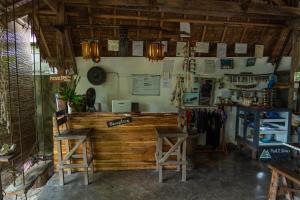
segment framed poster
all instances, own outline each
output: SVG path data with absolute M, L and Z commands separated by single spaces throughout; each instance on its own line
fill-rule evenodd
M 258 58 L 262 58 L 264 55 L 264 45 L 255 45 L 255 57 Z
M 143 56 L 144 49 L 143 42 L 144 41 L 133 41 L 132 44 L 132 56 Z
M 225 43 L 218 43 L 217 46 L 217 57 L 220 58 L 225 58 L 227 55 L 227 44 Z
M 141 74 L 133 74 L 132 77 L 132 95 L 151 96 L 160 96 L 160 88 L 161 76 L 159 75 Z
M 235 54 L 247 54 L 247 43 L 235 43 Z
M 176 52 L 176 56 L 184 56 L 184 52 L 187 45 L 187 43 L 185 42 L 177 42 Z
M 196 42 L 196 52 L 199 53 L 209 53 L 209 42 Z
M 108 40 L 108 51 L 119 51 L 119 40 Z

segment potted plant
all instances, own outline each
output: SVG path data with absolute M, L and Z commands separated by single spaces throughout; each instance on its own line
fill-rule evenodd
M 80 80 L 80 78 L 81 77 L 77 76 L 74 78 L 73 76 L 71 82 L 67 83 L 61 88 L 59 92 L 60 96 L 61 99 L 66 102 L 67 106 L 67 109 L 69 114 L 72 113 L 72 108 L 74 108 L 78 107 L 83 104 L 83 97 L 80 95 L 76 94 L 76 88 Z

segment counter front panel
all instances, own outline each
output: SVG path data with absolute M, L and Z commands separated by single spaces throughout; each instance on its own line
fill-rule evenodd
M 105 113 L 75 113 L 69 116 L 69 124 L 70 128 L 92 128 L 92 137 L 94 148 L 94 166 L 96 170 L 118 170 L 141 169 L 155 169 L 155 164 L 156 137 L 155 128 L 157 126 L 172 126 L 177 127 L 177 114 L 156 113 L 134 114 L 127 115 L 123 114 Z M 107 126 L 108 121 L 125 118 L 126 117 L 131 117 L 132 122 L 125 124 L 112 127 Z M 57 144 L 54 142 L 54 164 L 57 165 Z M 65 142 L 63 142 L 63 153 L 66 154 L 65 146 Z M 57 131 L 54 127 L 54 135 Z M 80 148 L 78 154 L 81 150 Z

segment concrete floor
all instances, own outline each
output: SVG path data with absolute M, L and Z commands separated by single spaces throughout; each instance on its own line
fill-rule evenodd
M 187 182 L 180 182 L 180 173 L 173 171 L 166 171 L 164 174 L 164 183 L 158 183 L 158 174 L 152 170 L 125 171 L 113 172 L 99 172 L 91 176 L 91 183 L 88 187 L 83 185 L 83 174 L 77 173 L 66 177 L 66 185 L 62 187 L 58 185 L 58 175 L 56 174 L 52 177 L 39 195 L 39 200 L 76 200 L 74 199 L 87 200 L 97 199 L 106 200 L 170 200 L 250 200 L 263 200 L 267 199 L 267 189 L 269 185 L 270 178 L 270 174 L 265 164 L 250 160 L 250 159 L 240 155 L 237 152 L 226 157 L 215 154 L 211 154 L 207 156 L 198 155 L 199 159 L 196 163 L 196 169 L 192 170 L 188 170 L 188 178 Z

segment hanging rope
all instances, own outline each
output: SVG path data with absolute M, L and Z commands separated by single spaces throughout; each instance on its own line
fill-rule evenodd
M 43 83 L 42 72 L 42 68 L 41 61 L 42 63 L 41 54 L 41 46 L 39 42 L 39 48 L 40 50 L 39 55 L 40 63 L 39 69 L 40 67 L 40 86 L 41 104 L 41 132 L 43 140 L 43 158 L 46 162 L 45 155 L 45 142 L 44 125 L 44 115 L 43 94 L 44 94 L 43 89 Z M 40 5 L 40 0 L 38 0 L 38 23 L 39 21 L 38 27 L 38 31 L 40 35 L 41 32 L 40 17 L 40 13 L 39 9 Z
M 38 118 L 37 111 L 37 103 L 36 80 L 36 60 L 35 55 L 36 57 L 36 52 L 35 50 L 36 46 L 33 46 L 33 65 L 34 71 L 33 69 L 34 84 L 33 88 L 34 92 L 34 96 L 35 112 L 35 121 L 36 143 L 36 150 L 38 154 L 39 152 L 39 137 L 37 127 Z M 35 0 L 32 0 L 32 18 L 31 35 L 34 45 L 36 45 L 35 34 L 34 35 L 35 27 Z
M 9 128 L 8 130 L 10 134 L 10 140 L 11 144 L 14 144 L 14 127 L 12 124 L 12 110 L 11 99 L 12 101 L 11 92 L 11 82 L 10 78 L 11 78 L 10 64 L 9 43 L 9 39 L 8 16 L 8 6 L 7 0 L 5 0 L 5 4 L 6 8 L 5 10 L 6 22 L 6 36 L 7 54 L 7 67 L 8 85 L 9 103 Z M 13 172 L 13 181 L 14 187 L 16 184 L 15 179 L 16 181 L 16 174 L 14 169 Z M 12 167 L 13 170 L 14 168 L 14 160 L 13 160 L 11 165 Z
M 13 0 L 13 21 L 14 45 L 15 61 L 16 73 L 16 77 L 17 95 L 17 100 L 18 104 L 17 108 L 18 116 L 18 121 L 19 137 L 20 153 L 22 166 L 24 166 L 23 150 L 22 137 L 21 123 L 20 108 L 20 95 L 19 80 L 18 67 L 18 63 L 17 44 L 16 28 L 16 24 L 15 5 L 15 0 Z M 25 178 L 24 167 L 22 167 L 22 177 L 23 185 L 25 185 Z

